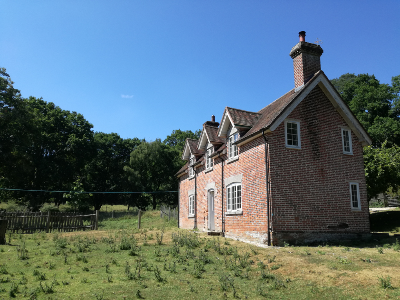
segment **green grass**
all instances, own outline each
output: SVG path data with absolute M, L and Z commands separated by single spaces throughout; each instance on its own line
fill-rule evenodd
M 137 230 L 137 216 L 130 215 L 116 219 L 104 219 L 100 222 L 99 231 L 60 233 L 37 233 L 28 235 L 16 234 L 7 235 L 8 245 L 0 245 L 0 299 L 18 298 L 23 299 L 270 299 L 377 299 L 395 299 L 400 297 L 400 275 L 397 269 L 400 264 L 400 244 L 393 238 L 380 243 L 376 240 L 356 248 L 348 245 L 308 247 L 282 247 L 260 248 L 230 239 L 210 237 L 205 234 L 178 229 L 175 221 L 167 222 L 159 217 L 159 212 L 145 212 L 142 218 L 142 230 Z

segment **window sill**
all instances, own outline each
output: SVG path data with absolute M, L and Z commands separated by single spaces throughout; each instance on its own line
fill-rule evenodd
M 351 152 L 343 152 L 344 155 L 351 155 L 352 157 L 353 153 Z
M 351 208 L 351 211 L 354 212 L 361 212 L 362 211 L 361 208 Z
M 205 170 L 205 174 L 206 173 L 213 171 L 213 167 L 210 168 Z
M 231 215 L 243 215 L 243 211 L 242 210 L 238 210 L 236 211 L 229 211 L 225 212 L 225 214 L 226 216 Z
M 227 164 L 234 162 L 238 160 L 239 160 L 239 156 L 235 156 L 235 157 L 230 158 L 227 160 Z
M 188 218 L 194 218 L 196 216 L 194 215 L 188 215 Z
M 297 147 L 286 145 L 285 145 L 287 149 L 301 150 L 301 147 Z
M 195 178 L 194 174 L 193 176 L 189 176 L 188 179 L 190 180 L 194 178 Z

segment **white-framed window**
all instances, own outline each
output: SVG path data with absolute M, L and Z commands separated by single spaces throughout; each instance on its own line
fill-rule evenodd
M 242 211 L 241 190 L 241 183 L 231 183 L 227 188 L 227 211 L 230 212 L 238 212 Z
M 359 188 L 359 184 L 355 182 L 350 182 L 350 191 L 351 209 L 354 210 L 361 210 L 360 197 Z
M 289 120 L 285 120 L 285 143 L 286 147 L 290 148 L 294 148 L 301 149 L 300 128 L 300 123 L 299 121 Z
M 189 217 L 193 217 L 195 214 L 195 199 L 194 195 L 189 195 L 189 204 L 188 206 L 189 210 L 188 214 L 189 212 Z
M 343 153 L 346 154 L 353 154 L 352 147 L 351 131 L 352 130 L 343 128 L 341 129 L 342 135 L 342 139 Z
M 213 152 L 213 147 L 211 147 L 207 149 L 206 154 L 206 169 L 211 169 L 213 166 L 213 161 L 211 157 L 210 157 Z
M 195 161 L 195 158 L 193 157 L 192 156 L 189 160 L 189 164 L 188 168 L 189 172 L 189 178 L 194 177 L 194 169 L 193 165 Z
M 228 142 L 228 153 L 229 159 L 230 159 L 234 158 L 238 156 L 238 150 L 237 145 L 232 144 L 239 139 L 239 134 L 237 133 L 235 133 L 229 137 Z

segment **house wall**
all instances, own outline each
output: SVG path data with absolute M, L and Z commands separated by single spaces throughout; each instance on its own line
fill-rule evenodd
M 342 238 L 351 233 L 369 233 L 369 212 L 366 189 L 362 146 L 353 132 L 352 137 L 353 155 L 343 155 L 341 132 L 341 126 L 346 127 L 347 125 L 318 86 L 294 109 L 288 118 L 300 121 L 301 139 L 301 149 L 290 149 L 285 147 L 285 140 L 284 123 L 280 124 L 269 138 L 271 161 L 273 244 L 280 244 L 283 240 L 293 242 L 308 242 L 335 238 Z M 361 203 L 361 211 L 352 211 L 349 185 L 350 181 L 359 183 Z M 349 228 L 343 229 L 336 227 L 341 223 L 347 224 Z
M 215 185 L 214 191 L 215 211 L 215 231 L 220 232 L 225 231 L 227 237 L 237 238 L 259 242 L 266 242 L 267 236 L 267 218 L 266 195 L 265 161 L 264 142 L 262 136 L 248 143 L 239 149 L 239 159 L 231 161 L 227 160 L 227 155 L 223 156 L 224 160 L 220 158 L 214 159 L 213 171 L 206 171 L 204 164 L 196 168 L 197 196 L 197 215 L 196 217 L 198 230 L 208 231 L 208 187 Z M 242 189 L 242 214 L 227 214 L 227 190 L 225 180 L 232 178 L 234 175 L 237 179 L 241 177 Z M 180 187 L 180 227 L 188 229 L 194 228 L 194 218 L 188 218 L 188 191 L 194 188 L 195 179 L 189 179 L 186 174 L 180 178 L 181 182 Z M 224 165 L 224 175 L 222 179 L 222 162 Z M 224 209 L 222 209 L 222 185 L 223 187 L 223 201 Z M 222 216 L 225 222 L 225 225 L 223 229 Z

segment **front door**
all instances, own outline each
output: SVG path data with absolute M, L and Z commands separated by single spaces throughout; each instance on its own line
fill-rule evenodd
M 214 213 L 214 191 L 212 190 L 211 189 L 208 193 L 208 228 L 210 231 L 214 231 L 215 230 Z

